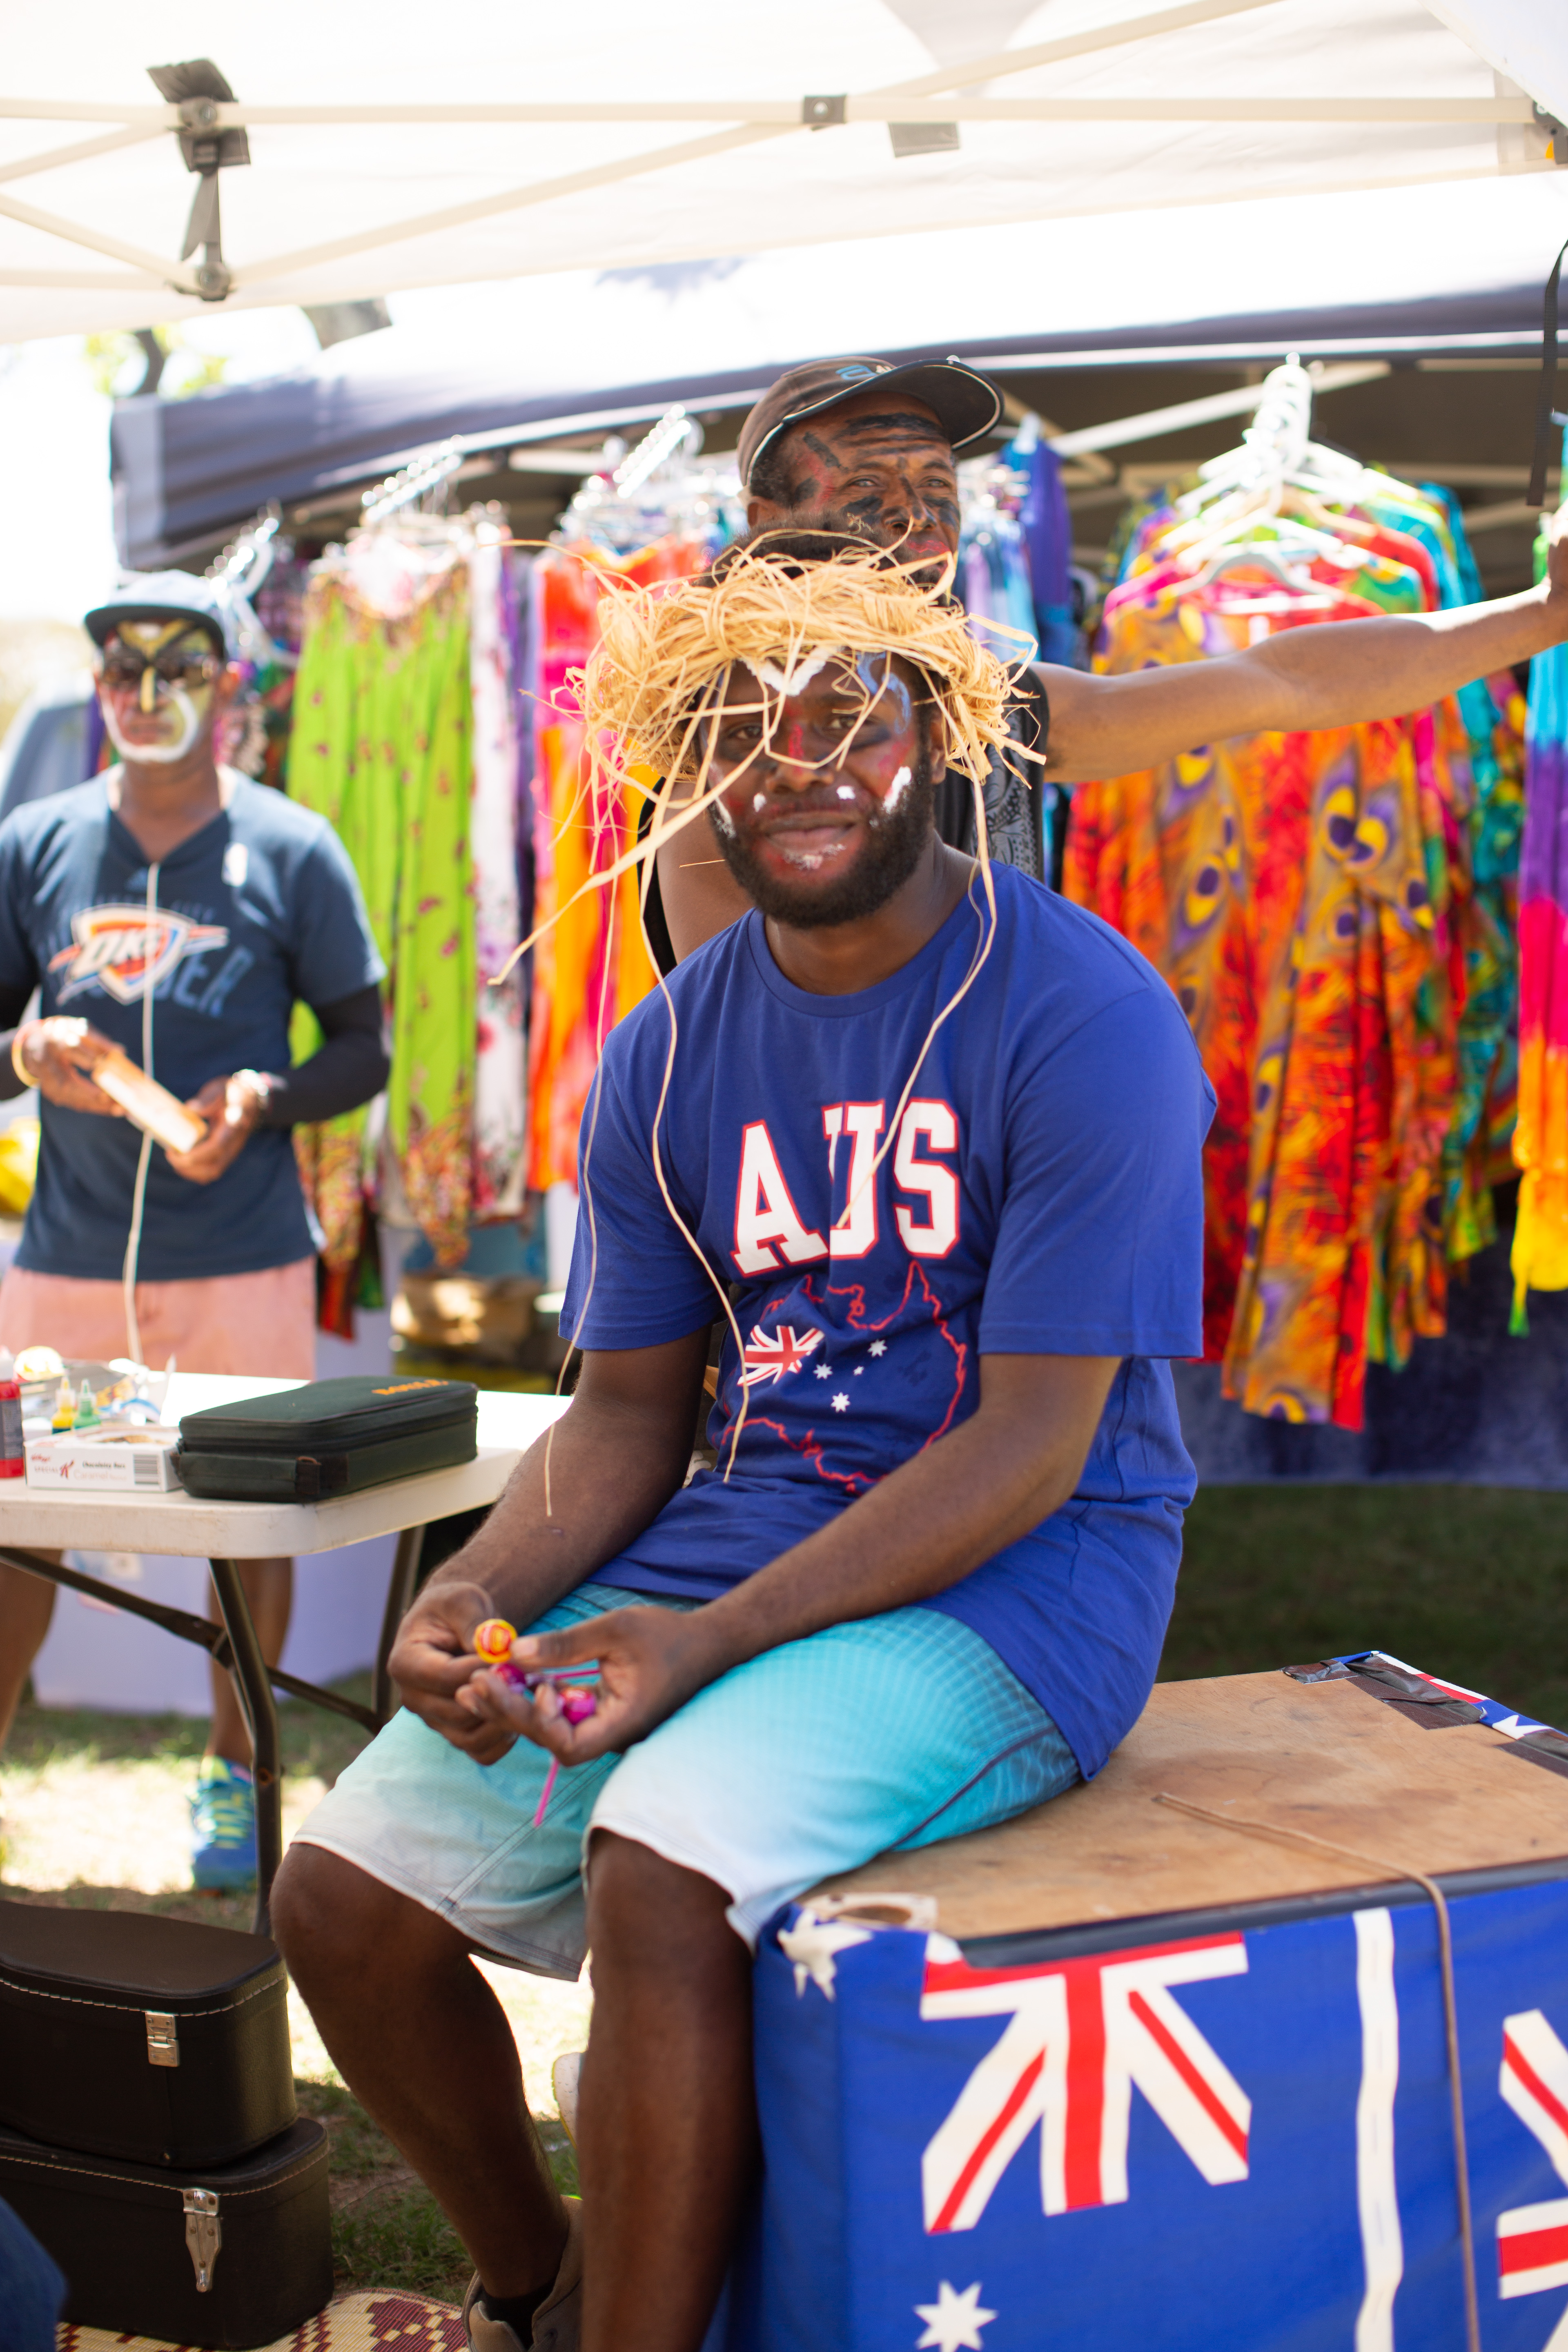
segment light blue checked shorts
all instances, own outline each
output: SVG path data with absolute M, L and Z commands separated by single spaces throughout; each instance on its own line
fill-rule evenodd
M 582 1869 L 591 1830 L 610 1830 L 716 1882 L 731 1895 L 730 1921 L 750 1943 L 782 1903 L 888 1849 L 910 1849 L 993 1824 L 1055 1796 L 1079 1780 L 1078 1765 L 1057 1725 L 975 1632 L 942 1613 L 913 1606 L 832 1628 L 763 1654 L 708 1685 L 633 1749 L 561 1772 L 542 1826 L 531 1825 L 550 1757 L 521 1738 L 495 1765 L 481 1767 L 404 1710 L 349 1768 L 299 1833 L 446 1918 L 486 1952 L 543 1975 L 574 1979 L 587 1950 Z M 546 1612 L 534 1630 L 558 1630 L 622 1605 L 694 1606 L 590 1582 Z

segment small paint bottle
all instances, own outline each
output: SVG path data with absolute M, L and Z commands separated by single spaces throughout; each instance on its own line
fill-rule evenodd
M 13 1357 L 8 1349 L 0 1349 L 0 1478 L 9 1479 L 25 1476 L 26 1466 L 20 1384 L 16 1376 Z
M 51 1423 L 52 1431 L 56 1433 L 69 1432 L 75 1425 L 75 1404 L 68 1381 L 62 1377 L 57 1394 L 55 1408 Z
M 79 1432 L 100 1427 L 101 1420 L 89 1380 L 84 1375 L 76 1405 L 74 1426 Z

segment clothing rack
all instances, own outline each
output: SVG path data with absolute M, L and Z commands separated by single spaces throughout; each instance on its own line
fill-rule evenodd
M 224 591 L 235 621 L 239 650 L 245 658 L 259 666 L 294 667 L 294 656 L 276 644 L 256 614 L 252 601 L 268 576 L 279 550 L 280 507 L 273 501 L 227 545 L 208 567 L 205 577 Z
M 364 494 L 361 505 L 361 525 L 374 525 L 431 494 L 458 472 L 466 459 L 458 443 L 454 437 L 415 457 L 409 464 Z
M 698 464 L 703 443 L 702 425 L 679 403 L 666 411 L 629 451 L 616 436 L 606 440 L 601 459 L 559 519 L 555 536 L 562 543 L 596 543 L 623 555 L 673 531 L 683 538 L 722 541 L 738 535 L 744 526 L 738 469 L 731 455 Z

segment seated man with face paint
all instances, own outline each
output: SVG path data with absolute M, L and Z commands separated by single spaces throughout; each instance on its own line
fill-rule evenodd
M 214 722 L 237 689 L 229 607 L 212 583 L 179 572 L 132 577 L 85 624 L 100 648 L 98 694 L 119 763 L 90 782 L 20 807 L 0 827 L 0 1099 L 37 1087 L 43 1132 L 37 1181 L 16 1260 L 0 1286 L 0 1346 L 51 1345 L 64 1357 L 102 1361 L 129 1354 L 160 1370 L 172 1355 L 184 1370 L 308 1379 L 314 1375 L 315 1255 L 289 1131 L 293 1123 L 331 1117 L 370 1099 L 385 1081 L 377 953 L 348 856 L 323 820 L 215 761 Z M 193 1811 L 195 1884 L 220 1889 L 255 1878 L 255 1839 L 248 1738 L 230 1677 L 215 1668 L 213 1731 Z M 91 1073 L 116 1046 L 201 1114 L 207 1131 L 189 1151 L 171 1154 L 135 1130 Z M 53 1586 L 0 1568 L 0 1741 L 51 1619 Z M 279 1658 L 290 1612 L 290 1562 L 247 1561 L 240 1570 L 268 1663 Z M 312 1060 L 291 1069 L 288 1030 L 296 1000 L 312 1007 L 326 1041 Z M 37 989 L 37 1018 L 20 1019 Z
M 479 2267 L 465 2311 L 475 2352 L 698 2352 L 717 2301 L 757 2161 L 750 2007 L 754 1941 L 783 1902 L 874 1854 L 980 1829 L 1095 1775 L 1146 1703 L 1171 1606 L 1193 1476 L 1175 1412 L 1168 1359 L 1201 1352 L 1202 1142 L 1214 1100 L 1174 996 L 1128 941 L 1014 868 L 964 856 L 936 835 L 936 798 L 956 778 L 975 797 L 1006 737 L 1012 682 L 923 570 L 858 543 L 764 539 L 730 552 L 707 578 L 606 598 L 583 690 L 585 734 L 609 788 L 636 762 L 663 778 L 653 853 L 719 857 L 750 910 L 698 949 L 610 1034 L 582 1129 L 578 1240 L 563 1322 L 585 1352 L 571 1408 L 522 1462 L 484 1528 L 431 1580 L 403 1624 L 391 1664 L 405 1704 L 296 1837 L 276 1886 L 272 1916 L 291 1971 L 343 2076 L 440 2199 Z M 1462 614 L 1297 632 L 1195 696 L 1186 673 L 1162 673 L 1128 717 L 1147 761 L 1203 740 L 1224 710 L 1252 725 L 1342 724 L 1416 704 L 1568 635 L 1568 537 L 1539 592 Z M 511 2030 L 471 1954 L 570 1979 L 592 1945 L 595 2004 L 578 2116 L 584 2208 L 559 2199 L 526 2109 Z M 474 1636 L 496 1614 L 523 1628 L 515 1669 L 598 1668 L 596 1710 L 584 1721 L 486 1668 Z M 710 1428 L 718 1465 L 687 1477 L 715 1301 L 733 1304 Z

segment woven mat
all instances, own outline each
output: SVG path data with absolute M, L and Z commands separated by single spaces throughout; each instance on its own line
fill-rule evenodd
M 342 2296 L 298 2329 L 256 2352 L 465 2352 L 465 2335 L 460 2312 L 453 2306 L 409 2294 L 384 2291 Z M 67 2323 L 57 2330 L 57 2352 L 199 2352 L 199 2347 Z

